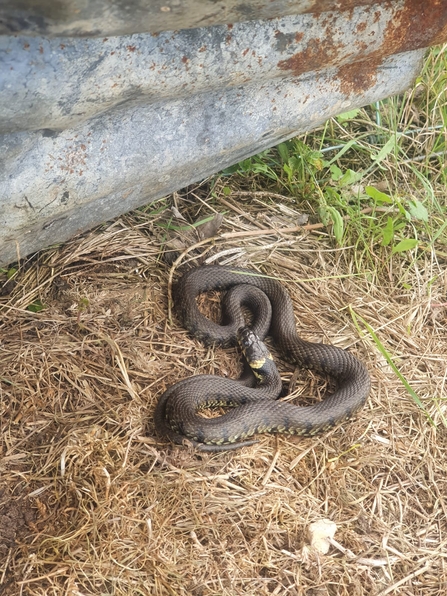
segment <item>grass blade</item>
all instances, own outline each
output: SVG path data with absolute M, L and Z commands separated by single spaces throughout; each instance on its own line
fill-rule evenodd
M 359 332 L 361 332 L 361 330 L 357 320 L 361 321 L 368 331 L 377 347 L 388 363 L 396 375 L 400 380 L 417 406 L 423 410 L 432 426 L 436 426 L 421 400 L 407 380 L 398 369 L 392 360 L 391 356 L 374 331 L 364 318 L 354 312 L 352 308 L 349 306 L 350 313 Z

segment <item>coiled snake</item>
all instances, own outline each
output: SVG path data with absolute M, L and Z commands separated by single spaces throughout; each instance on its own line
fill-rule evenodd
M 195 268 L 184 274 L 177 285 L 175 301 L 184 325 L 192 335 L 207 343 L 226 345 L 235 343 L 238 330 L 245 326 L 241 305 L 249 306 L 254 315 L 253 331 L 261 340 L 269 333 L 286 359 L 299 366 L 329 375 L 337 381 L 337 390 L 322 401 L 310 406 L 301 407 L 282 401 L 275 401 L 281 389 L 279 374 L 269 372 L 258 387 L 248 387 L 245 378 L 238 381 L 212 375 L 199 375 L 187 378 L 170 387 L 160 398 L 154 414 L 155 426 L 159 433 L 169 437 L 173 442 L 182 443 L 186 438 L 201 450 L 216 451 L 235 448 L 255 442 L 245 440 L 257 433 L 270 432 L 306 436 L 327 430 L 343 420 L 347 420 L 363 406 L 370 392 L 370 378 L 366 367 L 354 355 L 334 346 L 305 341 L 297 335 L 291 298 L 279 282 L 252 270 L 211 265 Z M 229 290 L 225 314 L 226 324 L 220 325 L 208 319 L 199 311 L 196 301 L 197 295 L 212 290 Z M 214 404 L 233 406 L 229 412 L 216 418 L 206 419 L 197 412 L 202 408 Z M 261 350 L 263 359 L 268 358 L 264 344 L 258 342 L 254 351 L 256 360 Z M 250 335 L 252 343 L 258 341 Z

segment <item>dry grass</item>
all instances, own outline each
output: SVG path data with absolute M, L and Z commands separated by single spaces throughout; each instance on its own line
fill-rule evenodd
M 182 203 L 175 196 L 41 254 L 18 272 L 1 300 L 0 347 L 1 480 L 0 497 L 0 591 L 4 596 L 171 595 L 337 595 L 386 594 L 437 595 L 447 592 L 447 495 L 446 370 L 446 270 L 429 251 L 412 266 L 398 255 L 380 277 L 370 270 L 356 275 L 350 249 L 335 249 L 330 239 L 310 226 L 297 230 L 297 214 L 277 207 L 296 208 L 288 197 L 276 198 L 276 209 L 250 192 L 226 198 L 217 184 L 212 200 L 205 185 L 186 194 Z M 224 454 L 200 454 L 168 444 L 156 437 L 151 419 L 155 403 L 165 388 L 180 378 L 199 373 L 238 375 L 238 351 L 208 349 L 188 337 L 175 318 L 168 319 L 168 276 L 219 254 L 218 263 L 235 256 L 233 263 L 255 267 L 280 279 L 293 296 L 298 328 L 303 337 L 346 347 L 368 363 L 373 382 L 372 398 L 357 419 L 313 440 L 265 436 L 255 446 Z M 337 541 L 355 556 L 332 547 L 328 555 L 318 555 L 307 548 L 308 523 L 326 517 L 338 524 Z M 213 212 L 226 212 L 223 226 L 213 241 L 172 229 L 174 203 L 188 221 L 198 221 Z M 423 403 L 434 424 L 413 401 L 365 329 L 356 328 L 352 311 L 368 322 Z M 283 380 L 292 381 L 297 395 L 317 395 L 325 391 L 325 381 L 282 366 Z M 166 258 L 179 238 L 186 249 L 172 269 Z M 46 308 L 34 314 L 26 308 L 38 299 Z

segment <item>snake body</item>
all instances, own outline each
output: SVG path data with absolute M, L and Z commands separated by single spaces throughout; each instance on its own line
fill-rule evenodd
M 306 369 L 329 375 L 337 381 L 337 390 L 322 401 L 311 406 L 301 407 L 282 401 L 276 401 L 279 380 L 256 387 L 248 387 L 236 381 L 212 375 L 198 375 L 183 380 L 170 387 L 160 398 L 154 414 L 156 429 L 174 442 L 181 443 L 186 438 L 203 450 L 218 450 L 229 449 L 252 443 L 245 441 L 257 433 L 268 432 L 307 436 L 328 430 L 341 421 L 351 418 L 365 403 L 370 391 L 370 377 L 365 365 L 351 354 L 335 346 L 305 341 L 297 335 L 291 298 L 279 282 L 252 270 L 211 265 L 195 268 L 183 275 L 177 286 L 175 301 L 184 325 L 192 335 L 207 343 L 229 345 L 236 342 L 237 330 L 246 325 L 239 304 L 249 305 L 256 300 L 253 329 L 262 341 L 268 332 L 286 359 Z M 227 325 L 220 325 L 206 318 L 199 310 L 196 299 L 199 294 L 212 290 L 232 290 L 237 304 L 227 307 Z M 197 414 L 201 407 L 214 404 L 235 406 L 227 413 L 217 418 L 206 419 Z M 268 315 L 259 323 L 261 316 L 267 307 L 259 295 L 263 292 L 271 306 L 271 321 Z

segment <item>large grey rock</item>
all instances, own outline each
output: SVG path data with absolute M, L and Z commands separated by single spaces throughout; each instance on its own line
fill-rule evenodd
M 419 72 L 424 49 L 419 49 L 445 35 L 446 7 L 430 0 L 419 11 L 429 11 L 422 31 L 414 32 L 413 3 L 400 1 L 391 3 L 348 2 L 350 9 L 310 14 L 311 2 L 248 2 L 254 16 L 299 10 L 304 14 L 173 31 L 94 38 L 74 37 L 97 32 L 123 32 L 164 26 L 174 12 L 186 28 L 197 24 L 181 0 L 160 20 L 164 4 L 149 5 L 145 0 L 109 3 L 104 0 L 85 0 L 32 3 L 28 20 L 18 14 L 30 3 L 24 0 L 2 4 L 3 29 L 21 29 L 21 33 L 0 36 L 0 264 L 6 264 L 177 189 L 317 125 L 336 114 L 403 91 Z M 230 14 L 241 17 L 242 4 L 228 3 Z M 208 11 L 205 21 L 211 20 L 210 3 L 190 0 Z M 124 19 L 126 5 L 136 7 L 128 22 Z M 222 22 L 222 10 L 217 2 L 214 22 Z M 73 37 L 51 37 L 63 33 Z M 37 19 L 37 5 L 42 14 Z

